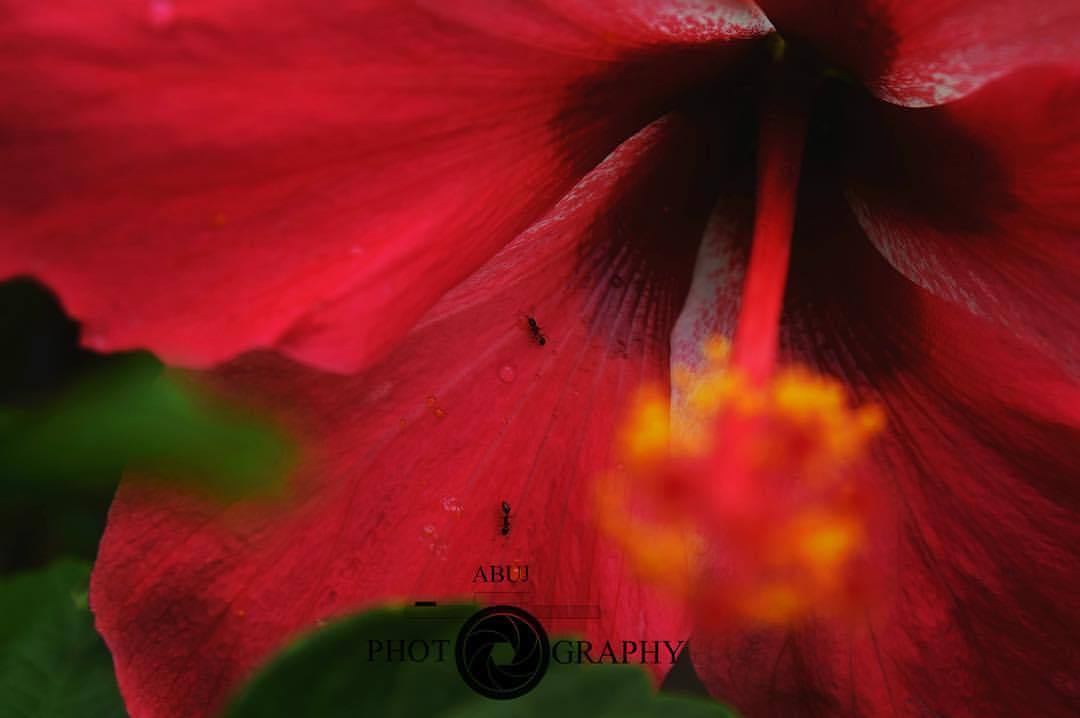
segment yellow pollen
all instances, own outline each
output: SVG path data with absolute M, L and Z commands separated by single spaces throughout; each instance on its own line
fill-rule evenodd
M 755 383 L 730 363 L 731 346 L 723 337 L 712 337 L 702 345 L 699 366 L 676 365 L 672 370 L 675 412 L 671 411 L 666 393 L 651 386 L 638 391 L 620 434 L 619 458 L 624 470 L 604 476 L 597 492 L 598 525 L 627 553 L 642 576 L 684 593 L 708 594 L 702 567 L 693 567 L 699 541 L 730 554 L 735 578 L 728 574 L 724 601 L 728 610 L 746 619 L 774 623 L 794 620 L 810 611 L 843 604 L 857 555 L 866 539 L 866 519 L 859 501 L 858 469 L 873 438 L 884 428 L 884 413 L 876 404 L 854 405 L 843 383 L 800 366 L 781 367 L 765 382 Z M 647 515 L 630 511 L 630 504 L 648 507 Z
M 655 390 L 642 390 L 637 396 L 631 409 L 629 421 L 622 434 L 622 451 L 627 461 L 636 464 L 666 457 L 668 452 L 670 435 L 670 417 L 667 397 Z
M 705 359 L 712 364 L 717 365 L 726 364 L 731 354 L 731 344 L 726 338 L 719 336 L 712 336 L 705 340 L 702 349 L 702 353 Z
M 854 548 L 861 532 L 858 526 L 851 521 L 840 520 L 822 525 L 809 530 L 802 538 L 802 548 L 806 557 L 816 565 L 823 567 L 831 567 L 844 560 L 852 548 Z
M 761 623 L 776 624 L 788 623 L 799 617 L 808 607 L 797 589 L 791 585 L 783 583 L 774 583 L 761 586 L 741 597 L 736 602 L 736 606 L 745 617 Z
M 612 475 L 606 475 L 597 483 L 595 496 L 599 528 L 614 539 L 621 549 L 633 558 L 638 573 L 647 580 L 666 587 L 679 595 L 686 595 L 689 590 L 690 577 L 689 573 L 690 557 L 693 552 L 693 538 L 682 523 L 648 520 L 634 514 L 630 507 L 625 485 Z

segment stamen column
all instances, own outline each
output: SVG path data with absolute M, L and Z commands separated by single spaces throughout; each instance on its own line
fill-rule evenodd
M 770 376 L 776 360 L 780 315 L 788 271 L 802 157 L 806 134 L 806 119 L 809 109 L 809 89 L 805 81 L 778 59 L 772 68 L 773 78 L 762 111 L 758 149 L 756 207 L 751 256 L 744 283 L 734 343 L 733 364 L 755 383 L 761 383 Z

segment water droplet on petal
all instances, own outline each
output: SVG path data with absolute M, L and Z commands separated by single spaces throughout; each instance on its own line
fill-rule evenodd
M 438 399 L 433 395 L 429 395 L 426 400 L 427 406 L 430 407 L 436 407 Z
M 442 418 L 446 416 L 446 411 L 439 407 L 432 408 L 433 415 L 438 418 Z
M 435 526 L 431 524 L 427 524 L 421 530 L 421 534 L 420 539 L 433 554 L 438 558 L 445 560 L 448 549 L 448 545 L 446 541 L 439 537 Z
M 244 618 L 246 615 L 246 611 L 243 609 L 234 609 L 233 614 L 238 618 Z
M 499 371 L 499 379 L 505 383 L 512 383 L 516 377 L 516 373 L 512 366 L 508 365 L 503 365 Z
M 442 499 L 441 503 L 444 510 L 450 513 L 456 517 L 460 517 L 463 512 L 463 507 L 454 496 L 447 496 Z
M 408 423 L 406 419 L 402 417 L 399 421 L 399 426 L 403 429 L 407 427 Z

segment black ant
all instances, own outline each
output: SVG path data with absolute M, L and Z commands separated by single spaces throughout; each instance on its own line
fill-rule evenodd
M 535 318 L 531 316 L 526 316 L 527 320 L 530 332 L 531 332 L 532 336 L 539 346 L 544 346 L 547 340 L 542 331 Z
M 500 531 L 503 536 L 507 536 L 510 532 L 511 528 L 510 520 L 511 512 L 511 507 L 505 500 L 501 502 L 502 514 L 502 526 Z

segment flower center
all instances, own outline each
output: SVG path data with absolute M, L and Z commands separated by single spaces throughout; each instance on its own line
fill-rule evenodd
M 861 479 L 867 447 L 885 422 L 878 406 L 853 406 L 842 383 L 801 366 L 777 364 L 780 317 L 788 269 L 809 95 L 806 82 L 790 81 L 783 63 L 775 63 L 773 90 L 762 111 L 758 152 L 757 203 L 752 246 L 733 343 L 721 336 L 706 341 L 698 367 L 673 368 L 673 400 L 679 410 L 673 418 L 667 393 L 654 387 L 643 389 L 636 398 L 619 439 L 620 466 L 598 481 L 598 525 L 622 546 L 642 574 L 688 598 L 714 620 L 746 619 L 770 623 L 790 622 L 810 612 L 854 609 L 863 597 L 856 564 L 865 541 L 872 502 Z

